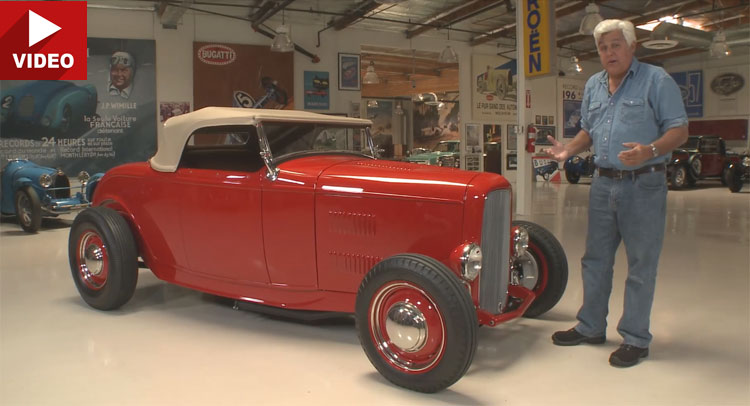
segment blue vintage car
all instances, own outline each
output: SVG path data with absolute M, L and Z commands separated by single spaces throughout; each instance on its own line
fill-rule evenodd
M 592 154 L 585 157 L 575 155 L 567 159 L 564 166 L 566 177 L 569 183 L 574 184 L 578 183 L 582 176 L 589 177 L 593 177 L 595 169 L 594 159 L 596 155 Z
M 90 177 L 84 170 L 78 174 L 78 180 L 80 184 L 80 190 L 73 193 L 69 179 L 61 170 L 41 166 L 24 159 L 11 159 L 0 172 L 0 186 L 2 190 L 2 195 L 0 199 L 0 212 L 4 215 L 16 215 L 19 223 L 26 232 L 34 233 L 40 228 L 42 217 L 53 217 L 73 211 L 88 207 L 96 181 L 104 175 L 100 173 Z
M 3 91 L 0 95 L 0 122 L 5 132 L 4 137 L 9 138 L 22 138 L 36 134 L 28 131 L 36 128 L 55 131 L 62 135 L 67 134 L 73 129 L 82 125 L 86 116 L 92 116 L 96 113 L 97 103 L 97 91 L 93 85 L 78 86 L 70 82 L 64 81 L 32 81 L 25 84 Z

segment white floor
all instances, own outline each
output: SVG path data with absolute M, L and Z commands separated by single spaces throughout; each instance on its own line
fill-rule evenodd
M 11 218 L 0 222 L 0 405 L 106 405 L 110 404 L 165 405 L 340 405 L 620 405 L 749 405 L 750 397 L 750 191 L 732 195 L 727 188 L 707 183 L 696 190 L 670 191 L 667 230 L 652 318 L 653 341 L 649 358 L 632 369 L 617 369 L 608 365 L 608 355 L 621 343 L 615 329 L 621 311 L 623 286 L 626 268 L 623 248 L 618 257 L 607 344 L 598 346 L 556 347 L 549 340 L 554 331 L 571 327 L 581 300 L 580 264 L 585 230 L 588 184 L 562 185 L 539 183 L 534 187 L 534 211 L 529 218 L 551 229 L 565 247 L 570 265 L 569 286 L 559 305 L 539 320 L 522 319 L 497 327 L 480 329 L 478 350 L 467 374 L 448 390 L 428 396 L 392 386 L 375 371 L 360 348 L 353 323 L 343 322 L 308 325 L 236 310 L 207 296 L 162 282 L 142 270 L 135 297 L 119 311 L 101 312 L 87 307 L 78 295 L 70 276 L 67 255 L 68 221 L 47 221 L 39 235 L 25 235 Z

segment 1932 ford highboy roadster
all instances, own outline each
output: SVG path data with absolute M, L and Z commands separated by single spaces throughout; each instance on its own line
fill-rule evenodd
M 140 261 L 162 280 L 244 302 L 300 311 L 354 312 L 360 341 L 370 361 L 382 375 L 397 385 L 421 392 L 435 392 L 451 385 L 464 375 L 474 358 L 479 325 L 493 325 L 524 315 L 534 317 L 551 309 L 563 295 L 567 280 L 567 261 L 561 245 L 549 231 L 530 222 L 511 221 L 511 191 L 508 181 L 498 175 L 376 159 L 368 128 L 371 121 L 296 111 L 239 109 L 210 107 L 169 119 L 158 136 L 158 151 L 148 162 L 127 164 L 110 170 L 96 184 L 92 207 L 78 214 L 70 231 L 69 256 L 73 279 L 83 299 L 94 308 L 106 310 L 121 307 L 134 294 Z

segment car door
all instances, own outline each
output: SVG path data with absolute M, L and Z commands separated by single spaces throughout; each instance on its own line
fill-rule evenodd
M 261 193 L 260 182 L 263 166 L 260 158 L 257 137 L 253 127 L 224 126 L 199 129 L 194 133 L 184 151 L 177 174 L 183 200 L 178 210 L 189 271 L 200 276 L 228 281 L 250 283 L 269 283 L 265 260 L 261 216 Z

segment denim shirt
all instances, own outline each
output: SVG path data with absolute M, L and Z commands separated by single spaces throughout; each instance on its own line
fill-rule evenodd
M 604 70 L 590 77 L 585 86 L 581 109 L 581 127 L 590 134 L 596 154 L 595 163 L 598 167 L 613 168 L 621 170 L 631 170 L 637 167 L 625 166 L 619 159 L 617 154 L 627 149 L 622 144 L 626 142 L 636 142 L 647 146 L 659 138 L 668 130 L 675 127 L 687 126 L 688 121 L 679 87 L 668 73 L 662 68 L 640 62 L 634 57 L 630 67 L 619 87 L 613 95 L 609 94 L 608 74 Z M 669 159 L 669 153 L 646 161 L 641 166 L 664 163 Z

